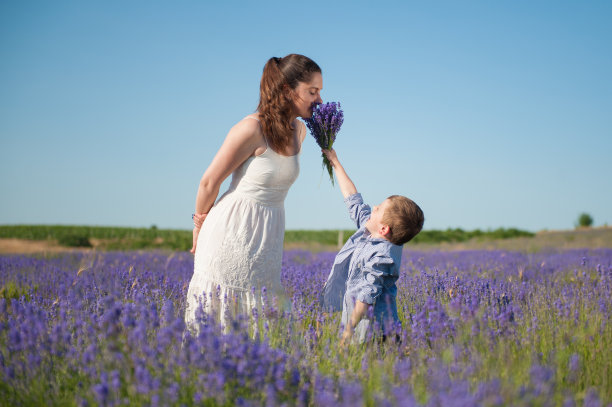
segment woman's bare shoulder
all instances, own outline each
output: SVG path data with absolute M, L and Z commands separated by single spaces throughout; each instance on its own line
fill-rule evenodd
M 298 135 L 299 133 L 300 144 L 301 142 L 302 144 L 306 137 L 306 127 L 305 123 L 299 120 L 297 120 L 299 124 L 299 130 Z
M 224 142 L 224 145 L 228 147 L 230 151 L 238 151 L 247 152 L 248 156 L 261 154 L 268 147 L 262 133 L 260 123 L 256 120 L 246 118 L 246 117 L 235 123 L 228 133 Z
M 256 141 L 261 139 L 261 127 L 258 121 L 249 115 L 237 122 L 231 129 L 228 135 L 245 141 L 249 140 Z

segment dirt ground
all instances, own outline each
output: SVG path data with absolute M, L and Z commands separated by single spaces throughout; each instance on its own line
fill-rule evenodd
M 455 243 L 427 244 L 408 244 L 405 248 L 413 250 L 440 250 L 445 251 L 468 250 L 505 250 L 533 252 L 548 248 L 562 249 L 583 248 L 612 248 L 612 227 L 600 227 L 561 231 L 540 231 L 533 237 L 518 238 L 489 241 L 481 241 L 473 239 L 467 242 Z M 96 250 L 97 242 L 91 241 L 95 249 L 78 249 L 60 246 L 55 241 L 34 241 L 18 239 L 0 239 L 0 254 L 19 254 L 50 253 L 79 250 L 86 251 Z M 286 250 L 297 249 L 304 249 L 312 252 L 331 251 L 337 251 L 339 247 L 314 243 L 292 243 L 284 245 Z
M 84 250 L 82 251 L 91 250 L 91 248 L 87 249 L 79 249 L 61 246 L 53 241 L 36 241 L 20 239 L 0 239 L 0 254 L 23 254 L 46 253 L 52 253 L 65 251 Z

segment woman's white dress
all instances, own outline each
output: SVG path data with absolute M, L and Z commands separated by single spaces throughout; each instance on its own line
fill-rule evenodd
M 185 319 L 188 326 L 195 324 L 197 315 L 196 310 L 202 304 L 204 312 L 224 324 L 238 313 L 250 314 L 261 298 L 263 287 L 269 297 L 281 292 L 280 277 L 285 226 L 284 201 L 288 191 L 299 174 L 299 154 L 288 156 L 278 154 L 268 146 L 264 153 L 249 158 L 234 171 L 229 189 L 218 200 L 208 213 L 198 237 L 194 261 L 194 273 L 188 289 Z

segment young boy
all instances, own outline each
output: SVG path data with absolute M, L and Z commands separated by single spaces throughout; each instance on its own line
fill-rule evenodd
M 349 239 L 337 255 L 322 294 L 321 299 L 324 310 L 332 312 L 342 310 L 342 324 L 345 328 L 342 335 L 341 345 L 350 343 L 353 337 L 356 341 L 363 342 L 371 322 L 368 313 L 369 306 L 373 306 L 373 318 L 377 322 L 382 334 L 394 328 L 399 322 L 396 303 L 397 281 L 399 274 L 403 245 L 419 233 L 423 227 L 424 215 L 418 205 L 406 197 L 394 195 L 386 199 L 372 210 L 368 205 L 364 204 L 360 194 L 340 163 L 334 150 L 322 150 L 334 168 L 339 185 L 350 214 L 358 229 Z

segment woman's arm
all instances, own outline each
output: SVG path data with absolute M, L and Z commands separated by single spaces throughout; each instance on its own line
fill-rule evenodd
M 201 221 L 199 222 L 200 226 L 209 210 L 213 205 L 218 195 L 220 187 L 223 182 L 237 167 L 254 154 L 255 150 L 262 145 L 262 137 L 259 130 L 259 123 L 254 120 L 243 120 L 238 123 L 230 130 L 223 143 L 213 160 L 203 175 L 200 181 L 195 204 L 195 212 Z M 191 252 L 195 252 L 197 238 L 200 228 L 195 224 L 193 236 L 193 246 Z

